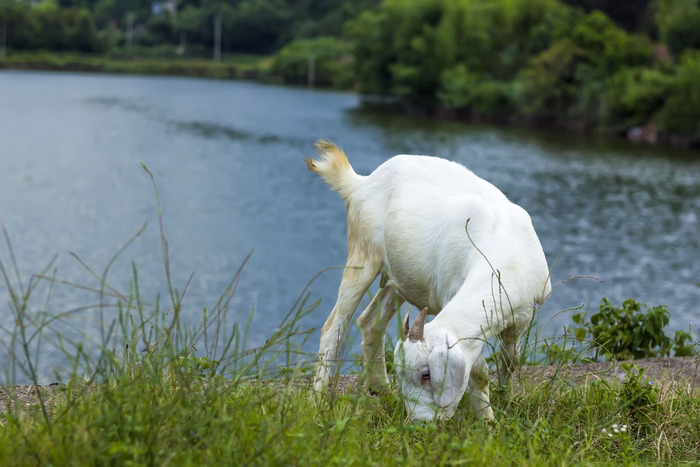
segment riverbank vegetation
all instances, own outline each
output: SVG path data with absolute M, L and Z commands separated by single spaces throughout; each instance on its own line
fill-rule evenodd
M 172 307 L 166 311 L 145 301 L 135 270 L 129 293 L 120 294 L 107 283 L 107 266 L 98 300 L 104 328 L 95 354 L 88 347 L 52 332 L 70 313 L 58 315 L 27 309 L 26 304 L 48 279 L 43 273 L 25 287 L 12 288 L 14 323 L 10 341 L 2 339 L 15 371 L 38 384 L 30 348 L 58 344 L 71 364 L 71 373 L 60 375 L 60 385 L 31 389 L 39 395 L 23 400 L 17 387 L 0 388 L 0 464 L 221 465 L 232 462 L 248 465 L 315 464 L 448 465 L 458 463 L 489 465 L 506 463 L 523 465 L 640 464 L 694 462 L 700 445 L 700 395 L 693 385 L 646 378 L 644 371 L 631 364 L 622 364 L 626 378 L 612 382 L 594 375 L 574 381 L 560 374 L 561 365 L 539 380 L 521 378 L 512 389 L 493 387 L 492 396 L 497 422 L 486 423 L 476 418 L 468 402 L 461 405 L 454 419 L 437 423 L 407 423 L 403 402 L 396 391 L 379 396 L 368 396 L 363 389 L 351 388 L 344 393 L 313 394 L 309 377 L 312 359 L 298 348 L 309 332 L 298 328 L 298 320 L 315 305 L 297 304 L 261 348 L 245 348 L 245 327 L 235 323 L 232 332 L 224 328 L 236 279 L 198 325 L 188 326 L 181 316 L 183 295 L 171 289 Z M 2 264 L 4 282 L 16 285 Z
M 476 0 L 419 0 L 409 3 L 387 0 L 378 10 L 364 13 L 347 26 L 354 43 L 360 93 L 398 96 L 409 105 L 435 113 L 447 113 L 468 118 L 562 126 L 622 133 L 635 129 L 629 136 L 652 141 L 665 137 L 685 138 L 688 143 L 700 138 L 700 52 L 694 33 L 687 33 L 690 22 L 696 32 L 700 27 L 692 17 L 679 14 L 700 12 L 697 2 L 659 1 L 649 6 L 654 19 L 640 25 L 634 34 L 624 30 L 602 11 L 594 10 L 587 12 L 553 0 L 522 1 Z
M 188 325 L 183 318 L 183 295 L 171 287 L 167 309 L 147 300 L 134 270 L 129 292 L 121 293 L 108 283 L 109 264 L 102 275 L 95 274 L 102 286 L 94 290 L 98 304 L 81 307 L 77 311 L 99 310 L 103 328 L 98 342 L 76 342 L 54 331 L 77 310 L 57 314 L 28 308 L 33 296 L 57 279 L 43 272 L 27 282 L 11 278 L 10 265 L 0 262 L 4 282 L 10 287 L 14 329 L 4 325 L 3 347 L 12 360 L 4 375 L 15 373 L 35 383 L 30 399 L 16 386 L 0 387 L 0 464 L 218 465 L 232 462 L 245 465 L 320 464 L 436 465 L 467 464 L 574 465 L 597 463 L 641 464 L 694 462 L 700 445 L 700 394 L 692 384 L 650 379 L 634 364 L 621 364 L 626 378 L 612 382 L 591 373 L 587 378 L 568 379 L 561 363 L 541 379 L 520 378 L 511 389 L 492 387 L 492 399 L 497 420 L 490 424 L 476 418 L 468 402 L 463 403 L 452 420 L 435 423 L 407 423 L 403 403 L 397 391 L 370 397 L 359 385 L 341 393 L 314 394 L 309 379 L 313 358 L 299 349 L 310 332 L 299 328 L 298 320 L 316 306 L 301 300 L 259 348 L 246 348 L 244 324 L 226 328 L 236 277 L 211 310 L 205 310 L 198 324 Z M 34 349 L 60 347 L 70 364 L 69 372 L 55 374 L 61 384 L 39 388 Z M 167 243 L 163 237 L 164 264 L 167 276 Z M 541 343 L 532 342 L 526 349 L 529 353 Z
M 5 57 L 0 66 L 14 68 L 70 69 L 260 79 L 267 81 L 358 89 L 360 93 L 383 97 L 372 101 L 394 102 L 404 111 L 468 119 L 562 127 L 624 135 L 634 140 L 691 145 L 700 144 L 700 4 L 697 0 L 602 1 L 576 0 L 375 0 L 327 2 L 181 0 L 177 2 L 90 0 L 44 0 L 33 6 L 16 0 L 0 0 L 0 36 Z M 244 68 L 232 66 L 230 56 L 262 56 Z M 26 54 L 39 50 L 65 55 L 52 59 L 45 54 Z M 96 62 L 75 53 L 90 53 L 104 58 Z
M 623 362 L 624 378 L 609 380 L 594 374 L 574 379 L 559 370 L 582 358 L 591 359 L 590 350 L 606 352 L 606 358 L 617 358 L 622 348 L 609 344 L 631 334 L 630 346 L 652 352 L 641 355 L 670 355 L 669 338 L 661 338 L 669 313 L 663 306 L 653 307 L 647 319 L 638 313 L 644 306 L 632 300 L 618 307 L 605 299 L 596 315 L 579 314 L 576 322 L 585 332 L 557 339 L 559 347 L 539 338 L 534 327 L 525 341 L 523 361 L 534 364 L 558 354 L 555 365 L 539 379 L 520 378 L 512 388 L 491 387 L 496 421 L 488 424 L 476 418 L 467 400 L 461 405 L 453 419 L 437 423 L 407 423 L 403 401 L 396 390 L 374 397 L 357 388 L 319 395 L 312 392 L 310 378 L 314 357 L 302 350 L 312 330 L 299 327 L 300 319 L 317 307 L 304 292 L 260 347 L 247 346 L 247 323 L 232 306 L 240 269 L 214 304 L 192 322 L 185 297 L 189 285 L 172 283 L 168 245 L 164 230 L 158 191 L 154 182 L 159 218 L 164 278 L 168 291 L 161 297 L 143 289 L 135 265 L 126 291 L 113 284 L 125 282 L 109 274 L 113 264 L 144 231 L 142 227 L 99 272 L 75 257 L 94 280 L 94 284 L 77 284 L 60 279 L 51 262 L 41 271 L 27 279 L 18 270 L 8 232 L 2 230 L 9 257 L 0 257 L 0 279 L 7 288 L 11 318 L 0 324 L 0 340 L 5 361 L 0 399 L 0 464 L 218 465 L 222 464 L 261 465 L 311 464 L 332 465 L 519 464 L 523 465 L 638 464 L 695 462 L 700 448 L 700 394 L 691 381 L 649 380 L 642 368 Z M 53 310 L 52 295 L 59 285 L 90 293 L 94 300 L 67 310 Z M 54 370 L 55 386 L 42 386 L 39 361 L 43 352 L 61 352 L 67 364 Z M 29 385 L 30 397 L 13 383 L 20 379 Z M 84 328 L 95 321 L 99 328 L 89 336 Z M 633 329 L 641 318 L 645 333 Z M 684 341 L 674 350 L 694 348 Z M 617 319 L 600 320 L 598 314 Z

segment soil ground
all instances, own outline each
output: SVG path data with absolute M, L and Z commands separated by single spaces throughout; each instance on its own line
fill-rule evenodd
M 600 380 L 624 382 L 626 376 L 620 362 L 596 362 L 598 363 L 574 364 L 563 366 L 525 366 L 519 369 L 516 378 L 516 385 L 536 384 L 548 380 L 566 381 L 579 384 Z M 700 388 L 700 357 L 674 357 L 670 358 L 655 358 L 632 361 L 638 368 L 645 368 L 644 377 L 663 388 L 678 385 L 689 390 L 694 391 Z M 27 408 L 38 409 L 37 387 L 31 386 L 17 386 L 11 389 L 0 387 L 0 413 L 6 412 L 16 401 Z M 341 375 L 337 382 L 337 387 L 340 392 L 347 392 L 356 389 L 358 385 L 358 375 Z M 38 387 L 49 403 L 52 398 L 63 396 L 63 388 L 57 385 Z M 497 378 L 493 371 L 491 375 L 492 381 Z
M 552 379 L 580 384 L 597 380 L 624 382 L 626 376 L 620 362 L 594 362 L 596 363 L 574 364 L 562 366 L 523 366 L 517 372 L 515 378 L 516 383 L 525 386 Z M 666 387 L 676 384 L 694 391 L 700 388 L 700 357 L 671 357 L 667 358 L 653 358 L 630 361 L 639 368 L 645 368 L 643 377 L 662 387 Z M 358 386 L 358 377 L 354 375 L 341 375 L 338 379 L 338 388 L 340 392 L 346 392 Z M 496 372 L 492 371 L 490 376 L 492 381 L 497 380 Z

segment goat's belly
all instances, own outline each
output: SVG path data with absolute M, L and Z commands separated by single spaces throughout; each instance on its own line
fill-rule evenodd
M 443 300 L 440 299 L 434 290 L 427 286 L 424 281 L 415 280 L 411 273 L 401 268 L 395 268 L 387 267 L 387 273 L 401 297 L 409 303 L 420 309 L 428 307 L 430 314 L 437 314 L 444 306 Z

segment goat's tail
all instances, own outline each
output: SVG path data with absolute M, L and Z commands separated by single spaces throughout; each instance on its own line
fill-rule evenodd
M 320 175 L 326 183 L 342 197 L 347 202 L 354 191 L 358 188 L 361 177 L 357 175 L 350 164 L 344 151 L 334 144 L 330 142 L 322 140 L 318 140 L 315 144 L 316 151 L 319 157 L 317 160 L 310 157 L 304 158 L 308 169 Z

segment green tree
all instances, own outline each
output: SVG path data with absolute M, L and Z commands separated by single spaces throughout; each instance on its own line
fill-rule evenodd
M 275 55 L 271 71 L 277 75 L 282 76 L 285 82 L 292 84 L 306 84 L 308 76 L 310 56 L 313 56 L 315 70 L 314 75 L 316 84 L 322 86 L 350 87 L 353 81 L 352 64 L 352 57 L 349 52 L 349 47 L 344 41 L 330 37 L 322 37 L 313 39 L 301 39 L 293 41 L 284 47 Z
M 0 0 L 0 23 L 5 29 L 5 35 L 7 47 L 20 50 L 34 49 L 37 45 L 37 34 L 39 26 L 37 19 L 28 5 L 12 0 Z
M 67 49 L 85 52 L 98 52 L 101 48 L 101 42 L 97 35 L 95 25 L 91 15 L 86 9 L 76 8 L 65 10 L 66 20 L 65 24 L 66 32 L 65 45 Z
M 696 49 L 700 49 L 700 2 L 697 0 L 656 0 L 656 8 L 655 19 L 657 23 L 662 41 L 667 44 L 672 53 L 679 55 L 685 50 L 691 48 Z
M 652 52 L 648 39 L 626 33 L 600 11 L 593 11 L 582 18 L 567 35 L 556 41 L 546 50 L 534 57 L 520 73 L 518 78 L 521 88 L 522 110 L 526 116 L 539 118 L 568 119 L 580 125 L 593 126 L 598 125 L 605 111 L 605 90 L 610 78 L 625 67 L 645 66 L 651 62 Z
M 689 50 L 682 55 L 678 64 L 674 69 L 673 81 L 670 86 L 668 96 L 659 114 L 658 119 L 660 129 L 670 134 L 683 136 L 696 141 L 700 140 L 700 51 Z
M 539 54 L 531 60 L 528 66 L 522 70 L 518 78 L 521 89 L 521 110 L 526 116 L 547 119 L 555 119 L 569 115 L 577 100 L 579 88 L 576 76 L 577 66 L 585 60 L 585 52 L 579 48 L 568 39 L 564 39 L 554 43 L 551 47 Z
M 391 87 L 391 73 L 388 67 L 393 60 L 393 52 L 390 46 L 390 28 L 385 24 L 388 20 L 386 12 L 381 10 L 377 12 L 364 12 L 355 19 L 348 22 L 345 26 L 346 35 L 353 41 L 353 53 L 355 60 L 355 74 L 359 87 L 359 92 L 365 94 L 388 95 Z
M 145 24 L 151 13 L 151 0 L 97 0 L 94 10 L 95 21 L 99 28 L 106 28 L 113 22 L 119 27 L 123 29 L 127 29 L 128 15 L 133 15 L 134 25 Z
M 673 76 L 664 70 L 641 67 L 631 67 L 622 69 L 609 80 L 606 92 L 606 111 L 602 121 L 606 128 L 615 131 L 623 131 L 632 126 L 641 126 L 652 120 L 664 104 L 668 96 L 673 80 Z
M 37 33 L 37 47 L 50 50 L 62 50 L 66 48 L 66 30 L 67 28 L 65 11 L 60 9 L 57 2 L 50 0 L 44 0 L 36 6 L 33 12 L 37 19 L 38 24 Z

